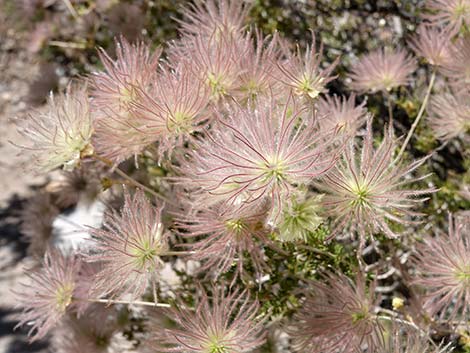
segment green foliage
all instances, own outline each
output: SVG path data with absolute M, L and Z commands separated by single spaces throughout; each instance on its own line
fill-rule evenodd
M 311 232 L 305 242 L 294 242 L 278 243 L 279 250 L 266 248 L 266 255 L 269 259 L 268 265 L 272 270 L 267 281 L 254 290 L 262 305 L 262 312 L 272 320 L 290 316 L 299 305 L 299 300 L 302 296 L 302 288 L 311 281 L 318 279 L 318 274 L 327 269 L 338 271 L 351 275 L 357 267 L 357 261 L 355 253 L 338 242 L 334 241 L 326 241 L 330 233 L 328 227 L 322 225 L 315 232 Z

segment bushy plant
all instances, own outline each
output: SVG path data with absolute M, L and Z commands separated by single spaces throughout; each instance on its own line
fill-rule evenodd
M 371 51 L 354 61 L 346 77 L 334 75 L 342 57 L 325 62 L 323 46 L 314 39 L 302 49 L 277 32 L 267 36 L 249 21 L 250 3 L 234 0 L 203 0 L 185 5 L 181 13 L 178 38 L 159 48 L 117 37 L 115 59 L 102 50 L 98 52 L 104 68 L 73 84 L 62 94 L 52 95 L 47 106 L 19 122 L 19 129 L 31 142 L 24 148 L 31 153 L 31 168 L 42 173 L 63 168 L 61 179 L 49 185 L 47 196 L 38 197 L 23 219 L 39 227 L 23 226 L 32 244 L 31 254 L 42 258 L 17 296 L 23 310 L 20 325 L 31 324 L 31 341 L 50 335 L 56 352 L 111 352 L 129 349 L 145 352 L 223 353 L 244 352 L 442 352 L 467 348 L 470 296 L 470 248 L 469 185 L 448 194 L 433 161 L 438 151 L 415 151 L 426 131 L 436 138 L 439 151 L 449 144 L 463 155 L 468 154 L 470 123 L 468 80 L 468 20 L 470 12 L 469 0 L 426 0 L 421 27 L 408 45 L 431 69 L 426 88 L 419 99 L 419 109 L 411 109 L 414 120 L 404 136 L 397 136 L 395 105 L 415 102 L 417 60 L 408 49 L 395 47 Z M 75 205 L 76 210 L 96 210 L 103 220 L 80 231 L 87 233 L 68 247 L 53 229 L 56 215 L 63 209 Z M 389 114 L 369 109 L 367 97 L 383 96 Z M 329 94 L 329 87 L 338 81 L 351 89 L 345 97 Z M 450 210 L 445 209 L 452 195 L 459 195 Z M 445 226 L 447 210 L 455 212 Z M 400 89 L 401 103 L 394 96 Z

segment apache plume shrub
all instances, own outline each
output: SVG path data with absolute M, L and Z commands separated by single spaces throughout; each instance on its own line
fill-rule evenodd
M 15 292 L 21 309 L 19 326 L 30 326 L 32 341 L 51 335 L 52 348 L 58 352 L 118 352 L 239 353 L 261 352 L 384 353 L 462 352 L 470 346 L 468 327 L 469 286 L 468 221 L 468 194 L 469 72 L 468 0 L 427 0 L 419 20 L 406 22 L 405 30 L 418 29 L 403 40 L 388 37 L 386 47 L 380 38 L 367 38 L 366 46 L 389 48 L 390 43 L 401 49 L 348 52 L 348 44 L 329 33 L 312 33 L 313 39 L 293 42 L 281 32 L 272 31 L 281 16 L 271 11 L 262 11 L 265 2 L 228 0 L 196 0 L 184 5 L 178 18 L 179 31 L 170 43 L 131 42 L 122 37 L 115 40 L 115 56 L 100 48 L 97 55 L 103 66 L 90 74 L 86 83 L 70 85 L 64 93 L 52 95 L 47 106 L 19 122 L 36 170 L 53 173 L 50 181 L 35 198 L 28 199 L 21 226 L 31 254 L 45 259 L 27 274 L 31 280 Z M 98 209 L 97 205 L 107 205 L 102 225 L 70 224 L 88 235 L 87 247 L 71 248 L 67 256 L 55 249 L 53 220 L 71 220 L 70 216 Z M 144 28 L 144 20 L 166 2 L 150 2 L 146 13 L 139 4 L 120 4 L 128 25 L 145 14 L 133 33 L 159 32 L 161 28 Z M 82 19 L 84 8 L 94 2 L 65 1 L 45 6 L 67 6 L 70 13 Z M 287 8 L 296 7 L 295 22 L 304 6 L 318 9 L 316 2 L 286 2 Z M 445 213 L 456 212 L 446 236 L 439 232 Z M 316 23 L 343 23 L 323 10 Z M 269 21 L 260 28 L 249 19 L 258 14 Z M 99 7 L 114 7 L 114 2 L 100 1 Z M 419 64 L 408 49 L 424 59 Z M 339 35 L 349 38 L 346 25 Z M 452 348 L 440 342 L 456 342 Z M 348 58 L 360 57 L 350 64 Z

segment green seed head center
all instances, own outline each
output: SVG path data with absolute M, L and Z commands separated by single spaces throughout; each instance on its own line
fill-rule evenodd
M 359 308 L 356 308 L 352 314 L 351 315 L 353 324 L 369 320 L 370 316 L 369 307 L 366 303 L 361 303 Z
M 216 344 L 212 345 L 208 348 L 208 353 L 228 353 L 228 349 L 223 345 L 214 345 Z
M 214 334 L 210 334 L 203 346 L 203 352 L 206 353 L 229 353 L 230 351 L 228 346 L 224 343 L 231 335 L 228 336 L 220 333 L 217 334 L 213 333 Z
M 134 247 L 131 252 L 135 259 L 136 266 L 140 269 L 144 269 L 152 266 L 155 261 L 156 257 L 160 254 L 160 246 L 156 243 L 152 244 L 152 243 L 148 241 L 144 241 L 138 246 Z
M 129 104 L 137 100 L 137 92 L 133 85 L 129 84 L 129 85 L 122 87 L 119 92 L 119 97 L 120 105 L 123 110 L 127 110 L 129 106 Z
M 352 205 L 357 206 L 365 206 L 369 204 L 369 200 L 371 193 L 369 188 L 363 183 L 353 183 L 351 189 L 351 191 L 353 195 L 353 199 L 351 202 Z
M 456 270 L 455 275 L 458 281 L 462 283 L 464 286 L 469 287 L 470 287 L 470 267 L 468 264 L 467 266 L 463 266 L 463 267 Z
M 226 90 L 225 85 L 223 82 L 223 77 L 220 75 L 212 73 L 207 74 L 207 82 L 210 88 L 211 88 L 212 96 L 216 98 L 226 95 L 227 91 Z
M 259 82 L 258 82 L 254 79 L 250 79 L 241 89 L 241 91 L 245 93 L 247 97 L 254 99 L 255 98 L 262 92 L 263 92 L 263 86 L 262 88 Z
M 176 112 L 170 117 L 169 117 L 167 126 L 169 132 L 178 135 L 191 132 L 192 124 L 192 116 L 183 112 Z
M 321 93 L 323 78 L 316 78 L 312 77 L 306 73 L 304 73 L 296 84 L 296 88 L 295 92 L 299 95 L 306 95 L 313 99 L 314 99 Z
M 387 91 L 389 91 L 395 86 L 395 82 L 394 78 L 387 73 L 388 74 L 384 74 L 381 81 L 382 85 L 384 86 Z
M 287 169 L 285 165 L 281 160 L 277 159 L 272 159 L 274 160 L 269 160 L 262 165 L 263 175 L 263 183 L 270 180 L 278 183 L 283 181 L 286 179 Z
M 360 312 L 354 313 L 352 315 L 352 319 L 353 323 L 356 323 L 365 319 L 368 315 L 368 313 L 364 311 Z
M 55 293 L 56 305 L 58 309 L 62 312 L 65 312 L 66 308 L 71 304 L 73 297 L 73 292 L 75 287 L 73 283 L 67 283 L 57 288 L 57 289 Z
M 470 9 L 465 3 L 461 2 L 462 3 L 457 4 L 454 10 L 454 17 L 455 19 L 459 19 L 461 16 L 465 16 L 469 11 Z
M 233 232 L 236 236 L 240 236 L 246 228 L 247 226 L 245 222 L 241 219 L 232 219 L 225 222 L 225 224 L 226 228 L 231 232 Z

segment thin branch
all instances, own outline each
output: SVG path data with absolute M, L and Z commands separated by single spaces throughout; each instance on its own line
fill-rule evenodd
M 117 174 L 135 186 L 151 194 L 157 198 L 168 203 L 172 204 L 172 201 L 171 201 L 150 188 L 144 185 L 127 174 L 120 169 L 111 161 L 95 154 L 92 157 L 103 163 L 109 167 Z
M 167 251 L 162 253 L 161 252 L 160 256 L 176 256 L 191 255 L 197 252 L 193 251 Z
M 86 44 L 82 43 L 71 42 L 67 42 L 61 41 L 52 40 L 48 42 L 48 45 L 58 47 L 72 49 L 84 49 L 86 48 Z
M 76 21 L 77 20 L 79 19 L 79 16 L 77 12 L 70 1 L 71 0 L 62 0 L 65 5 Z
M 88 298 L 84 299 L 76 299 L 81 300 L 93 303 L 99 303 L 111 305 L 119 304 L 130 305 L 136 305 L 152 307 L 168 308 L 172 308 L 172 305 L 167 303 L 163 303 L 144 301 L 131 301 L 121 300 L 105 299 L 101 299 Z M 177 304 L 177 308 L 192 311 L 196 308 L 186 306 L 181 304 Z
M 395 322 L 411 327 L 419 332 L 432 346 L 436 348 L 440 348 L 432 339 L 427 332 L 422 329 L 412 322 L 402 319 L 400 319 L 396 317 L 396 313 L 392 312 L 392 317 L 387 316 L 383 315 L 376 315 L 377 319 L 380 319 L 392 322 Z M 386 313 L 390 313 L 391 311 L 386 309 L 380 308 L 379 307 L 379 311 Z
M 389 121 L 389 127 L 393 133 L 394 130 L 394 123 L 393 106 L 393 102 L 392 97 L 390 93 L 388 93 L 387 96 L 388 109 Z
M 397 322 L 411 327 L 421 332 L 423 331 L 415 324 L 409 321 L 397 318 L 398 317 L 391 317 L 383 315 L 378 315 L 377 318 L 392 322 Z
M 310 251 L 319 255 L 331 257 L 330 258 L 336 259 L 336 256 L 330 252 L 321 250 L 308 245 L 301 244 L 297 244 L 297 247 L 303 249 Z M 290 255 L 289 253 L 288 255 Z
M 139 305 L 143 306 L 160 307 L 169 308 L 172 306 L 169 304 L 165 303 L 161 303 L 142 301 L 128 301 L 122 300 L 102 299 L 86 299 L 86 301 L 94 303 L 112 304 L 114 304 Z
M 403 154 L 415 130 L 421 119 L 424 114 L 431 92 L 435 82 L 436 76 L 436 70 L 434 70 L 431 77 L 428 88 L 420 109 L 416 118 L 403 144 L 394 162 L 395 163 L 399 161 Z

